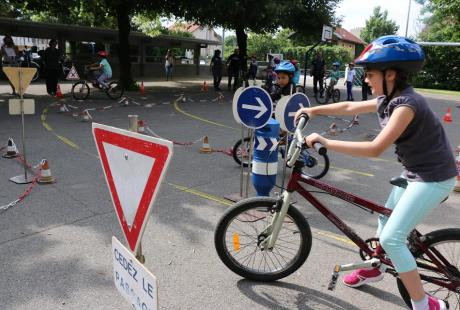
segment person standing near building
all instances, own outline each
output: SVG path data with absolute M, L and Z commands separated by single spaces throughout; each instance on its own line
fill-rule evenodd
M 44 51 L 42 60 L 43 59 L 45 70 L 46 85 L 47 93 L 52 96 L 56 95 L 58 81 L 59 67 L 59 61 L 60 55 L 59 51 L 56 47 L 58 42 L 54 39 L 49 40 L 49 47 Z
M 318 52 L 316 55 L 316 59 L 314 60 L 313 60 L 310 73 L 310 76 L 313 76 L 313 88 L 315 97 L 317 96 L 318 90 L 318 85 L 317 85 L 319 82 L 319 91 L 321 99 L 323 96 L 323 86 L 324 76 L 326 72 L 326 63 L 322 57 L 321 53 Z
M 347 101 L 354 101 L 352 90 L 354 80 L 356 73 L 355 69 L 354 68 L 354 63 L 349 63 L 348 67 L 346 68 L 345 75 L 345 80 L 346 78 L 344 85 L 346 85 L 347 89 Z
M 166 54 L 165 57 L 165 66 L 166 80 L 172 80 L 172 73 L 174 61 L 174 56 L 170 49 L 168 49 Z
M 3 67 L 7 67 L 18 66 L 18 61 L 19 51 L 13 40 L 11 36 L 10 37 L 9 35 L 4 37 L 3 41 L 4 43 L 1 47 L 2 65 Z M 8 81 L 12 89 L 12 91 L 11 95 L 16 95 L 15 89 L 13 85 L 8 79 Z
M 211 69 L 213 76 L 213 82 L 214 90 L 216 91 L 220 91 L 220 84 L 222 77 L 222 69 L 223 65 L 221 56 L 221 51 L 219 50 L 215 50 L 214 53 L 213 57 L 211 59 L 211 64 L 210 62 Z
M 236 91 L 236 89 L 238 85 L 239 73 L 241 66 L 241 59 L 239 54 L 239 50 L 237 47 L 234 51 L 234 53 L 230 55 L 226 62 L 228 75 L 228 90 L 231 91 L 232 89 L 232 78 L 234 79 L 233 84 L 233 91 Z

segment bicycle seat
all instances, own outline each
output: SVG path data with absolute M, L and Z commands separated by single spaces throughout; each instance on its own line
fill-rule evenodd
M 405 178 L 401 177 L 393 177 L 395 178 L 391 178 L 390 183 L 391 184 L 395 186 L 397 186 L 403 188 L 407 188 L 408 184 L 408 182 Z

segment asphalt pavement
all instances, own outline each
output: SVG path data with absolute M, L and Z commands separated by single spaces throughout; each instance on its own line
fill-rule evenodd
M 222 96 L 211 88 L 208 92 L 200 92 L 201 79 L 145 82 L 147 93 L 127 92 L 128 107 L 109 99 L 101 92 L 92 92 L 89 99 L 83 102 L 74 101 L 69 94 L 71 83 L 63 83 L 64 100 L 44 95 L 44 84 L 32 84 L 26 96 L 36 100 L 36 114 L 25 117 L 25 126 L 27 161 L 34 166 L 43 158 L 48 159 L 56 184 L 34 186 L 22 202 L 6 211 L 0 212 L 0 309 L 129 309 L 130 305 L 120 296 L 114 285 L 112 274 L 111 238 L 115 236 L 126 244 L 111 201 L 91 131 L 91 123 L 69 113 L 59 113 L 59 103 L 77 107 L 74 112 L 86 109 L 100 108 L 89 112 L 94 122 L 127 129 L 129 115 L 136 114 L 144 121 L 152 133 L 175 142 L 173 158 L 146 228 L 142 243 L 146 267 L 159 279 L 159 309 L 404 309 L 405 305 L 399 295 L 394 278 L 388 275 L 383 281 L 357 289 L 351 289 L 339 283 L 334 292 L 326 290 L 334 265 L 360 261 L 356 247 L 319 213 L 298 197 L 294 197 L 297 206 L 308 219 L 313 231 L 313 248 L 305 264 L 291 276 L 273 283 L 261 283 L 245 280 L 228 270 L 219 259 L 214 248 L 213 236 L 216 223 L 231 203 L 224 199 L 226 195 L 240 192 L 240 168 L 226 153 L 241 136 L 241 129 L 232 116 L 232 93 L 222 90 Z M 357 158 L 330 152 L 331 168 L 324 180 L 346 191 L 383 204 L 391 188 L 389 178 L 400 175 L 401 167 L 395 160 L 394 149 L 389 149 L 378 159 Z M 324 196 L 319 198 L 360 234 L 371 238 L 376 230 L 377 217 L 336 199 Z M 418 227 L 423 232 L 448 227 L 457 227 L 460 216 L 460 194 L 455 193 Z M 460 111 L 456 97 L 426 94 L 432 109 L 441 119 L 449 106 L 452 110 L 453 122 L 443 124 L 453 148 L 460 144 Z M 19 198 L 28 186 L 11 183 L 8 178 L 23 173 L 19 160 L 0 158 L 0 206 Z M 2 82 L 0 86 L 0 146 L 6 144 L 8 137 L 12 137 L 22 151 L 20 117 L 8 115 L 9 86 Z M 354 141 L 371 140 L 379 131 L 376 115 L 362 115 L 358 124 L 335 138 Z M 337 119 L 319 117 L 309 122 L 307 131 L 322 132 L 335 122 L 340 130 L 347 127 L 351 118 Z M 199 153 L 202 136 L 208 136 L 211 147 L 221 152 Z M 183 93 L 185 100 L 176 101 Z M 360 92 L 356 90 L 355 96 L 360 99 Z M 255 194 L 251 187 L 250 196 Z

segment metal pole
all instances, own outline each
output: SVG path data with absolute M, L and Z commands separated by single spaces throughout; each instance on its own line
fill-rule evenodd
M 241 164 L 240 183 L 240 196 L 242 199 L 243 195 L 243 191 L 244 173 L 244 153 L 247 151 L 245 146 L 244 139 L 244 125 L 242 125 L 242 131 L 241 150 Z M 236 149 L 235 151 L 237 151 Z
M 28 180 L 27 171 L 26 156 L 25 135 L 25 130 L 24 109 L 24 101 L 23 97 L 22 78 L 23 74 L 22 70 L 19 70 L 18 73 L 19 81 L 20 105 L 21 112 L 22 128 L 22 144 L 24 163 L 23 161 L 24 169 L 24 181 L 27 182 Z
M 282 180 L 282 185 L 280 186 L 284 187 L 286 173 L 287 163 L 288 144 L 289 138 L 288 140 L 289 134 L 287 131 L 285 138 L 284 136 L 285 141 L 284 148 L 285 146 L 284 157 L 283 171 Z
M 140 242 L 139 246 L 136 253 L 136 257 L 139 261 L 140 263 L 144 264 L 145 262 L 145 258 L 143 254 L 142 253 L 142 243 Z
M 249 135 L 250 139 L 249 152 L 247 172 L 246 185 L 245 198 L 249 197 L 248 196 L 249 181 L 252 167 L 252 153 L 253 145 L 254 131 L 253 129 L 249 129 Z
M 405 37 L 407 37 L 408 31 L 408 27 L 410 15 L 411 5 L 411 0 L 409 0 L 409 4 L 407 17 L 406 22 Z

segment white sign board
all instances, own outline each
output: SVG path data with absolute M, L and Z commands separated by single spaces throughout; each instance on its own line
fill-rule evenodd
M 9 115 L 21 115 L 21 99 L 13 99 L 9 99 Z M 23 104 L 24 114 L 35 114 L 35 104 L 34 99 L 22 99 L 23 100 Z
M 158 309 L 158 287 L 156 278 L 145 266 L 140 263 L 130 251 L 126 248 L 114 237 L 112 237 L 113 274 L 115 285 L 120 294 L 137 310 L 154 310 Z
M 333 28 L 329 26 L 325 25 L 323 25 L 322 37 L 321 41 L 322 39 L 323 42 L 332 40 Z

